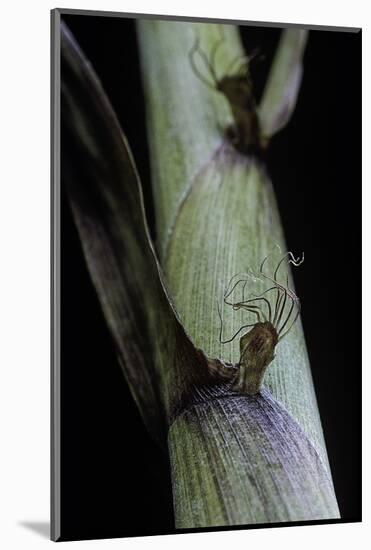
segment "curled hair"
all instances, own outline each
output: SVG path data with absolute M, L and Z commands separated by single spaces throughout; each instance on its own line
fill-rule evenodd
M 289 279 L 287 271 L 284 283 L 278 281 L 279 273 L 283 266 L 292 265 L 296 267 L 302 264 L 304 260 L 304 254 L 296 258 L 290 251 L 281 256 L 272 274 L 266 274 L 267 255 L 263 260 L 256 275 L 251 270 L 246 273 L 239 273 L 231 278 L 223 295 L 223 302 L 235 311 L 244 310 L 255 316 L 255 322 L 243 325 L 238 330 L 232 337 L 226 340 L 222 340 L 223 324 L 218 303 L 218 311 L 221 323 L 219 341 L 223 344 L 233 341 L 242 330 L 253 327 L 257 323 L 268 322 L 273 326 L 277 334 L 278 342 L 289 333 L 299 316 L 300 312 L 300 301 L 296 294 L 289 286 Z M 257 282 L 269 282 L 269 288 L 258 294 L 250 293 L 246 298 L 246 287 L 249 288 L 249 284 Z M 241 297 L 237 300 L 232 300 L 237 289 L 241 291 Z
M 197 76 L 204 84 L 213 89 L 218 89 L 221 78 L 219 78 L 216 72 L 216 58 L 217 54 L 225 40 L 222 29 L 220 27 L 220 37 L 214 44 L 210 51 L 209 57 L 207 54 L 200 46 L 200 37 L 196 33 L 195 41 L 189 53 L 189 57 L 190 63 L 194 72 Z M 228 77 L 245 76 L 249 76 L 249 63 L 258 56 L 258 50 L 254 50 L 251 55 L 239 55 L 230 61 L 222 78 Z M 201 63 L 206 71 L 206 73 L 201 72 L 199 66 Z M 199 60 L 197 64 L 197 59 Z

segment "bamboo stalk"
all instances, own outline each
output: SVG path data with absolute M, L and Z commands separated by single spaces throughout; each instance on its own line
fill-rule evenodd
M 209 55 L 221 34 L 226 38 L 222 53 L 216 59 L 215 73 L 222 76 L 230 61 L 243 54 L 236 28 L 224 25 L 222 31 L 215 25 L 149 21 L 138 21 L 143 76 L 146 98 L 153 181 L 159 240 L 157 244 L 171 293 L 181 321 L 194 343 L 210 357 L 217 357 L 235 364 L 239 358 L 239 344 L 237 339 L 226 346 L 221 345 L 218 338 L 219 322 L 217 306 L 223 287 L 231 277 L 252 267 L 257 268 L 262 260 L 277 244 L 286 249 L 283 232 L 271 183 L 264 165 L 252 156 L 243 156 L 230 145 L 221 130 L 229 123 L 227 104 L 223 96 L 204 84 L 192 68 L 188 55 L 197 36 L 204 52 Z M 217 399 L 207 406 L 208 414 L 199 416 L 198 409 L 189 409 L 186 416 L 175 422 L 170 431 L 169 442 L 173 458 L 173 469 L 177 525 L 208 524 L 263 521 L 284 521 L 282 509 L 254 514 L 264 499 L 270 502 L 273 496 L 262 487 L 265 477 L 270 478 L 270 467 L 259 441 L 240 441 L 233 424 L 243 433 L 246 428 L 248 401 L 239 400 L 239 407 L 234 407 L 232 395 L 228 414 Z M 302 327 L 300 321 L 277 348 L 276 358 L 266 377 L 266 386 L 300 426 L 318 453 L 327 475 L 331 479 Z M 266 114 L 269 104 L 279 112 L 281 107 L 273 103 L 285 101 L 287 96 L 283 81 L 278 79 L 280 65 L 285 64 L 287 73 L 290 58 L 295 67 L 300 64 L 305 37 L 288 31 L 281 42 L 263 100 L 263 110 Z M 236 453 L 235 472 L 222 467 L 223 459 L 220 455 L 214 462 L 200 442 L 215 438 L 217 451 L 234 446 L 241 451 Z M 210 511 L 217 505 L 210 504 L 209 516 L 204 515 L 207 500 L 213 483 L 219 484 L 218 497 L 224 504 L 226 513 L 215 518 Z M 284 514 L 286 519 L 313 519 L 313 515 L 304 500 L 306 489 L 303 488 L 303 500 Z M 222 315 L 229 334 L 233 334 L 243 323 L 242 318 L 229 308 L 223 307 Z M 316 513 L 315 517 L 339 517 L 332 484 L 328 482 L 329 507 Z M 249 456 L 258 453 L 260 475 L 254 478 L 254 488 L 248 481 Z M 186 462 L 184 453 L 176 452 L 178 447 L 184 449 L 184 439 L 192 446 L 193 462 Z M 201 464 L 206 464 L 202 474 L 194 477 L 190 487 L 188 477 Z M 238 502 L 238 517 L 230 512 L 229 498 Z M 290 52 L 300 41 L 299 55 L 290 56 Z M 271 123 L 267 135 L 277 130 L 279 125 Z M 291 94 L 291 107 L 298 91 L 297 87 Z M 178 479 L 180 472 L 185 472 L 181 485 Z M 261 430 L 256 418 L 256 434 Z M 223 393 L 223 402 L 226 406 L 229 402 Z M 290 497 L 287 493 L 283 498 L 290 502 Z M 288 121 L 280 120 L 280 127 Z

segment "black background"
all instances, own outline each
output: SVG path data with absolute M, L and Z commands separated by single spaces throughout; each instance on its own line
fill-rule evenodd
M 267 163 L 274 185 L 289 249 L 298 252 L 305 251 L 305 265 L 294 273 L 296 289 L 302 304 L 302 316 L 319 407 L 337 496 L 342 518 L 347 521 L 359 521 L 361 516 L 361 259 L 361 33 L 311 31 L 304 62 L 305 73 L 297 107 L 289 126 L 277 136 L 270 146 Z M 174 530 L 168 458 L 155 445 L 145 430 L 115 358 L 114 349 L 86 268 L 67 200 L 62 196 L 62 306 L 61 323 L 62 467 L 61 514 L 62 539 L 92 538 L 170 533 Z M 127 136 L 142 178 L 148 215 L 154 238 L 153 215 L 144 112 L 134 21 L 120 18 L 65 15 L 64 19 L 97 72 Z M 259 97 L 280 31 L 276 29 L 240 27 L 247 52 L 258 46 L 265 59 L 255 65 L 253 75 Z

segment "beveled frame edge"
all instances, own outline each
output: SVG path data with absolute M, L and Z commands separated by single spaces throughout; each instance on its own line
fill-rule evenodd
M 154 19 L 172 21 L 197 22 L 214 23 L 223 23 L 227 24 L 279 28 L 298 28 L 310 30 L 318 30 L 340 32 L 344 32 L 357 33 L 363 29 L 360 27 L 350 27 L 332 26 L 313 24 L 290 23 L 280 22 L 275 22 L 253 21 L 234 19 L 210 18 L 205 17 L 187 16 L 165 15 L 157 14 L 135 13 L 114 12 L 108 11 L 59 8 L 54 9 L 61 15 L 74 15 L 97 16 L 139 19 Z
M 50 461 L 51 482 L 50 501 L 50 539 L 57 542 L 61 535 L 60 499 L 61 477 L 60 462 L 60 435 L 61 429 L 60 422 L 61 418 L 60 413 L 60 249 L 61 245 L 60 232 L 60 12 L 59 8 L 51 11 L 51 131 L 51 273 L 51 406 Z

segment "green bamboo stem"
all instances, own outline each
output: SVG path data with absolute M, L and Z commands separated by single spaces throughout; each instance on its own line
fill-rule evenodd
M 196 346 L 210 356 L 236 363 L 239 358 L 238 339 L 227 345 L 221 345 L 218 338 L 219 324 L 217 301 L 221 297 L 223 288 L 232 276 L 251 268 L 256 269 L 262 260 L 277 244 L 286 251 L 284 236 L 271 183 L 264 165 L 252 157 L 245 157 L 235 151 L 225 138 L 222 129 L 229 123 L 228 106 L 224 98 L 204 84 L 192 69 L 188 55 L 198 35 L 203 51 L 210 53 L 221 31 L 216 25 L 149 21 L 138 21 L 143 78 L 146 98 L 153 182 L 159 239 L 157 245 L 171 294 L 182 323 Z M 330 478 L 328 462 L 302 327 L 300 320 L 289 335 L 277 347 L 275 360 L 266 377 L 266 386 L 300 426 L 318 453 L 322 464 Z M 177 420 L 170 431 L 169 440 L 173 461 L 174 485 L 179 488 L 178 474 L 185 468 L 182 455 L 175 450 L 184 446 L 184 439 L 193 441 L 194 468 L 203 461 L 199 438 L 194 435 L 192 425 L 196 420 L 187 416 L 188 422 Z M 226 468 L 222 474 L 220 464 L 216 461 L 218 473 L 224 480 L 239 506 L 239 521 L 283 521 L 279 510 L 269 516 L 263 514 L 253 520 L 252 503 L 241 497 L 246 481 L 247 456 L 235 467 L 240 484 L 231 481 L 232 472 Z M 194 507 L 201 506 L 197 498 L 207 499 L 214 472 L 206 470 L 189 489 L 185 475 L 175 499 L 178 525 L 191 525 L 201 510 L 192 513 L 177 502 L 184 499 L 192 500 Z M 221 75 L 230 61 L 243 53 L 237 32 L 233 26 L 223 26 L 226 41 L 216 63 L 216 72 Z M 240 315 L 225 306 L 221 313 L 229 334 L 233 334 L 243 323 Z M 218 440 L 226 436 L 216 430 L 216 425 L 221 425 L 228 420 L 218 412 L 212 411 L 218 417 L 214 432 L 207 427 L 208 419 L 197 423 L 204 439 L 206 431 Z M 329 481 L 332 503 L 326 517 L 339 517 L 331 481 Z M 305 506 L 288 513 L 285 520 L 305 517 Z M 234 418 L 242 427 L 246 420 L 242 409 L 234 409 Z M 293 48 L 292 36 L 281 41 L 281 49 Z M 264 97 L 265 105 L 273 101 L 269 88 Z M 277 54 L 276 63 L 288 60 L 282 51 Z M 271 78 L 277 83 L 277 65 L 274 65 Z M 236 518 L 228 518 L 226 513 L 221 521 L 236 522 Z M 218 521 L 211 515 L 207 521 L 208 526 Z M 260 463 L 264 461 L 264 448 L 260 452 Z M 270 469 L 262 469 L 262 481 Z M 277 129 L 271 124 L 271 134 Z M 307 508 L 307 517 L 313 517 Z M 182 429 L 176 427 L 182 421 Z
M 292 29 L 283 33 L 281 37 L 272 68 L 267 81 L 259 108 L 260 120 L 262 131 L 265 136 L 270 137 L 280 130 L 287 124 L 296 105 L 299 90 L 301 84 L 303 69 L 302 60 L 308 36 L 308 31 L 301 29 Z

